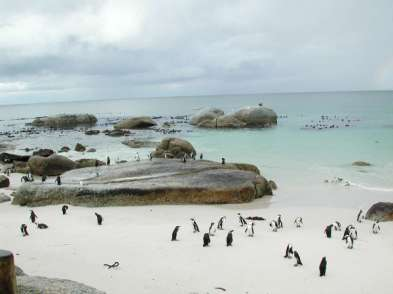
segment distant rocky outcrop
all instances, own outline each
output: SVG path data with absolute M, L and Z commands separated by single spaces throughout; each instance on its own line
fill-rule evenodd
M 128 136 L 132 133 L 129 130 L 117 129 L 113 130 L 107 130 L 103 131 L 104 134 L 108 136 L 115 137 Z
M 80 125 L 87 126 L 91 126 L 96 124 L 97 119 L 94 115 L 88 114 L 61 114 L 61 115 L 37 118 L 33 120 L 32 125 L 37 127 L 56 128 L 73 128 Z
M 124 141 L 121 143 L 129 147 L 134 148 L 146 148 L 155 147 L 160 143 L 151 141 L 143 140 L 139 140 L 133 139 L 131 140 Z
M 157 147 L 155 151 L 152 152 L 152 157 L 163 158 L 183 158 L 185 154 L 189 157 L 192 157 L 196 155 L 196 152 L 192 144 L 187 141 L 183 139 L 175 138 L 164 138 Z
M 382 221 L 393 221 L 393 203 L 391 202 L 378 202 L 371 206 L 371 208 L 367 211 L 366 215 L 366 219 L 372 220 L 377 221 L 375 220 Z
M 4 152 L 0 154 L 0 162 L 5 163 L 11 163 L 15 161 L 27 162 L 29 160 L 30 156 L 31 155 L 18 155 Z
M 28 166 L 31 172 L 36 175 L 56 176 L 73 169 L 77 166 L 72 160 L 60 155 L 55 154 L 48 157 L 34 156 L 31 157 L 28 162 Z
M 371 166 L 372 164 L 368 162 L 364 161 L 356 161 L 352 163 L 353 166 L 357 166 L 362 167 Z
M 78 159 L 80 160 L 76 160 L 75 163 L 76 164 L 75 168 L 79 168 L 92 167 L 105 165 L 105 163 L 99 160 L 95 159 Z
M 100 130 L 87 130 L 86 132 L 85 130 L 85 135 L 98 135 L 100 132 Z
M 233 113 L 225 115 L 222 110 L 214 108 L 203 111 L 193 116 L 190 123 L 199 127 L 210 128 L 264 128 L 273 126 L 277 124 L 277 114 L 271 109 L 266 107 L 260 106 L 255 107 L 249 107 L 241 109 Z
M 132 117 L 124 120 L 114 125 L 114 129 L 142 129 L 151 127 L 157 125 L 155 121 L 150 117 L 146 116 L 142 116 L 144 117 Z
M 10 183 L 9 179 L 8 177 L 4 175 L 0 175 L 0 188 L 4 188 L 9 187 Z
M 272 191 L 267 180 L 262 176 L 250 170 L 258 170 L 251 165 L 237 164 L 224 164 L 202 160 L 190 160 L 185 163 L 178 159 L 154 159 L 99 167 L 99 173 L 96 173 L 96 168 L 86 168 L 76 169 L 62 174 L 63 185 L 59 186 L 48 183 L 32 183 L 20 186 L 14 194 L 13 204 L 32 206 L 36 206 L 67 203 L 72 205 L 91 206 L 111 206 L 149 204 L 200 203 L 211 204 L 248 202 L 266 195 L 272 195 Z
M 48 149 L 40 149 L 38 150 L 33 152 L 33 156 L 37 156 L 48 157 L 56 152 L 52 151 L 54 150 Z

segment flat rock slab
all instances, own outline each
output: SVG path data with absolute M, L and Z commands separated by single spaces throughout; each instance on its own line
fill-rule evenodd
M 62 177 L 62 185 L 58 186 L 53 183 L 27 183 L 19 187 L 14 195 L 13 204 L 36 206 L 67 203 L 72 205 L 93 206 L 113 206 L 147 204 L 203 203 L 207 204 L 234 203 L 248 202 L 265 195 L 271 195 L 271 190 L 266 179 L 257 173 L 258 169 L 254 165 L 236 164 L 222 164 L 210 161 L 198 160 L 190 160 L 185 163 L 178 159 L 154 159 L 150 161 L 131 162 L 113 165 L 79 169 L 66 172 Z

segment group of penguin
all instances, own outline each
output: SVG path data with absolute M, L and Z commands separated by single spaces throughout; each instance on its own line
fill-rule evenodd
M 31 223 L 35 224 L 36 225 L 38 229 L 48 229 L 49 227 L 48 225 L 44 223 L 40 223 L 36 222 L 36 221 L 38 217 L 34 211 L 32 210 L 30 210 L 30 217 Z M 23 237 L 29 236 L 29 235 L 26 224 L 22 224 L 20 227 L 20 231 L 21 231 Z M 96 219 L 97 219 L 97 223 L 98 225 L 102 225 L 103 219 L 102 215 L 95 213 Z M 67 205 L 63 205 L 61 209 L 63 215 L 66 215 L 69 208 L 69 206 Z
M 208 247 L 211 241 L 209 236 L 214 236 L 217 230 L 223 230 L 223 225 L 227 217 L 224 216 L 219 219 L 217 226 L 212 221 L 209 227 L 209 231 L 203 235 L 203 247 Z M 357 229 L 352 225 L 348 225 L 345 230 L 342 238 L 346 243 L 348 248 L 353 249 L 353 241 L 357 239 Z M 295 250 L 291 244 L 288 244 L 285 250 L 284 258 L 291 259 L 293 255 L 296 260 L 295 266 L 303 266 L 299 253 Z M 241 227 L 246 227 L 244 232 L 250 237 L 254 237 L 254 228 L 255 224 L 253 221 L 248 223 L 239 212 L 238 214 L 239 222 Z M 282 216 L 279 214 L 276 220 L 272 220 L 269 224 L 273 232 L 277 232 L 278 230 L 283 228 Z M 341 222 L 335 221 L 334 223 L 327 226 L 325 230 L 325 233 L 328 238 L 331 238 L 333 228 L 337 231 L 341 231 Z M 321 277 L 326 275 L 327 263 L 326 257 L 323 257 L 319 266 L 319 274 Z M 230 230 L 227 234 L 226 239 L 226 246 L 232 246 L 233 240 L 233 234 L 234 230 Z M 379 221 L 374 221 L 372 228 L 372 232 L 377 235 L 380 231 Z M 177 235 L 181 226 L 176 226 L 173 231 L 171 241 L 177 241 Z M 192 225 L 194 233 L 200 232 L 199 227 L 195 219 L 191 218 Z M 294 221 L 295 226 L 299 228 L 303 226 L 303 221 L 302 217 L 297 217 Z M 357 216 L 357 220 L 360 224 L 364 218 L 363 212 L 361 209 Z M 263 218 L 257 218 L 260 220 L 266 220 Z M 246 219 L 253 219 L 252 216 Z

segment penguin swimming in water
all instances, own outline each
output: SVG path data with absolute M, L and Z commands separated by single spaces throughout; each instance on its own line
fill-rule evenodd
M 226 219 L 226 217 L 224 216 L 220 218 L 218 222 L 217 229 L 222 230 L 223 230 L 223 226 L 224 222 Z
M 177 236 L 180 226 L 176 226 L 173 231 L 172 233 L 172 237 L 171 241 L 177 241 Z
M 249 233 L 248 234 L 249 237 L 253 237 L 254 235 L 254 227 L 255 223 L 253 222 L 252 222 L 248 224 L 245 230 L 245 233 Z
M 363 218 L 364 218 L 363 214 L 363 210 L 361 208 L 357 216 L 357 222 L 360 223 L 361 223 Z
M 323 257 L 320 263 L 319 267 L 320 277 L 325 276 L 326 274 L 327 262 L 326 257 Z
M 294 252 L 294 256 L 296 259 L 296 264 L 293 266 L 301 266 L 303 265 L 301 261 L 300 256 L 296 250 Z
M 191 218 L 192 223 L 193 227 L 193 231 L 194 233 L 199 232 L 200 232 L 198 225 L 195 220 L 194 218 Z
M 24 237 L 29 235 L 27 231 L 27 226 L 26 224 L 22 224 L 20 228 L 20 230 L 22 234 L 23 238 Z
M 216 229 L 214 225 L 216 223 L 212 222 L 211 223 L 209 229 L 209 234 L 210 236 L 214 236 L 216 232 Z
M 43 223 L 38 223 L 36 224 L 38 229 L 48 229 L 48 225 L 47 225 Z
M 98 225 L 102 225 L 103 218 L 100 214 L 96 213 L 95 213 L 97 220 Z
M 297 217 L 294 222 L 294 223 L 298 229 L 299 228 L 303 225 L 303 222 L 302 217 Z
M 35 214 L 33 210 L 30 210 L 31 214 L 30 212 L 30 219 L 32 223 L 35 223 L 37 218 L 38 218 L 36 214 Z
M 203 237 L 203 247 L 205 247 L 209 246 L 210 242 L 210 238 L 209 233 L 205 233 Z
M 333 224 L 333 226 L 336 232 L 337 231 L 341 231 L 341 223 L 337 221 L 336 220 Z
M 353 237 L 351 235 L 347 235 L 345 241 L 348 249 L 353 249 L 353 245 L 354 241 Z
M 62 207 L 62 211 L 63 215 L 66 215 L 68 208 L 69 208 L 68 205 L 63 205 Z
M 281 218 L 281 214 L 278 214 L 277 221 L 277 228 L 281 228 L 282 230 L 283 226 L 282 219 Z
M 274 220 L 272 220 L 269 224 L 269 225 L 272 229 L 273 232 L 277 232 L 278 226 L 276 221 Z
M 247 225 L 247 224 L 246 220 L 242 217 L 240 213 L 238 213 L 240 225 L 241 227 L 245 225 Z
M 332 234 L 332 232 L 333 224 L 329 225 L 326 227 L 324 232 L 325 232 L 327 238 L 331 238 Z
M 284 258 L 292 258 L 292 256 L 294 252 L 293 253 L 293 248 L 291 244 L 288 244 L 286 248 L 286 249 L 285 253 Z
M 379 221 L 375 221 L 373 224 L 372 228 L 372 232 L 375 234 L 378 234 L 380 231 Z
M 232 234 L 234 230 L 230 230 L 227 235 L 226 240 L 226 241 L 227 246 L 232 246 L 233 240 L 233 236 Z

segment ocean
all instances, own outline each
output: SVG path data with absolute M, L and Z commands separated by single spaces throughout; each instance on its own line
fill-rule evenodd
M 153 98 L 141 98 L 114 100 L 87 101 L 9 105 L 0 105 L 0 132 L 22 130 L 34 117 L 64 113 L 90 113 L 98 116 L 98 123 L 95 129 L 112 129 L 111 123 L 125 117 L 144 115 L 162 117 L 159 122 L 174 120 L 178 122 L 175 127 L 181 131 L 173 135 L 189 140 L 194 146 L 198 153 L 202 152 L 205 159 L 218 160 L 224 156 L 228 162 L 245 162 L 257 165 L 265 176 L 286 187 L 309 186 L 339 177 L 364 190 L 393 192 L 393 91 L 345 92 L 266 94 Z M 24 148 L 49 148 L 57 150 L 66 145 L 72 148 L 78 142 L 96 149 L 96 153 L 83 153 L 71 152 L 67 155 L 74 159 L 83 158 L 97 158 L 103 160 L 109 155 L 113 160 L 133 160 L 138 152 L 142 158 L 146 158 L 151 149 L 132 149 L 120 143 L 126 138 L 114 138 L 103 135 L 87 136 L 81 131 L 48 132 L 32 135 L 17 134 L 12 138 L 0 136 L 1 142 L 15 144 L 15 153 L 25 154 Z M 245 106 L 254 106 L 260 103 L 275 110 L 279 117 L 278 126 L 267 129 L 209 130 L 193 127 L 181 120 L 171 119 L 171 117 L 186 115 L 190 117 L 199 110 L 210 107 L 217 107 L 229 113 Z M 155 131 L 137 131 L 129 138 L 160 140 L 164 135 Z M 372 167 L 353 167 L 352 162 L 358 160 L 370 162 Z M 322 120 L 329 128 L 310 128 Z

